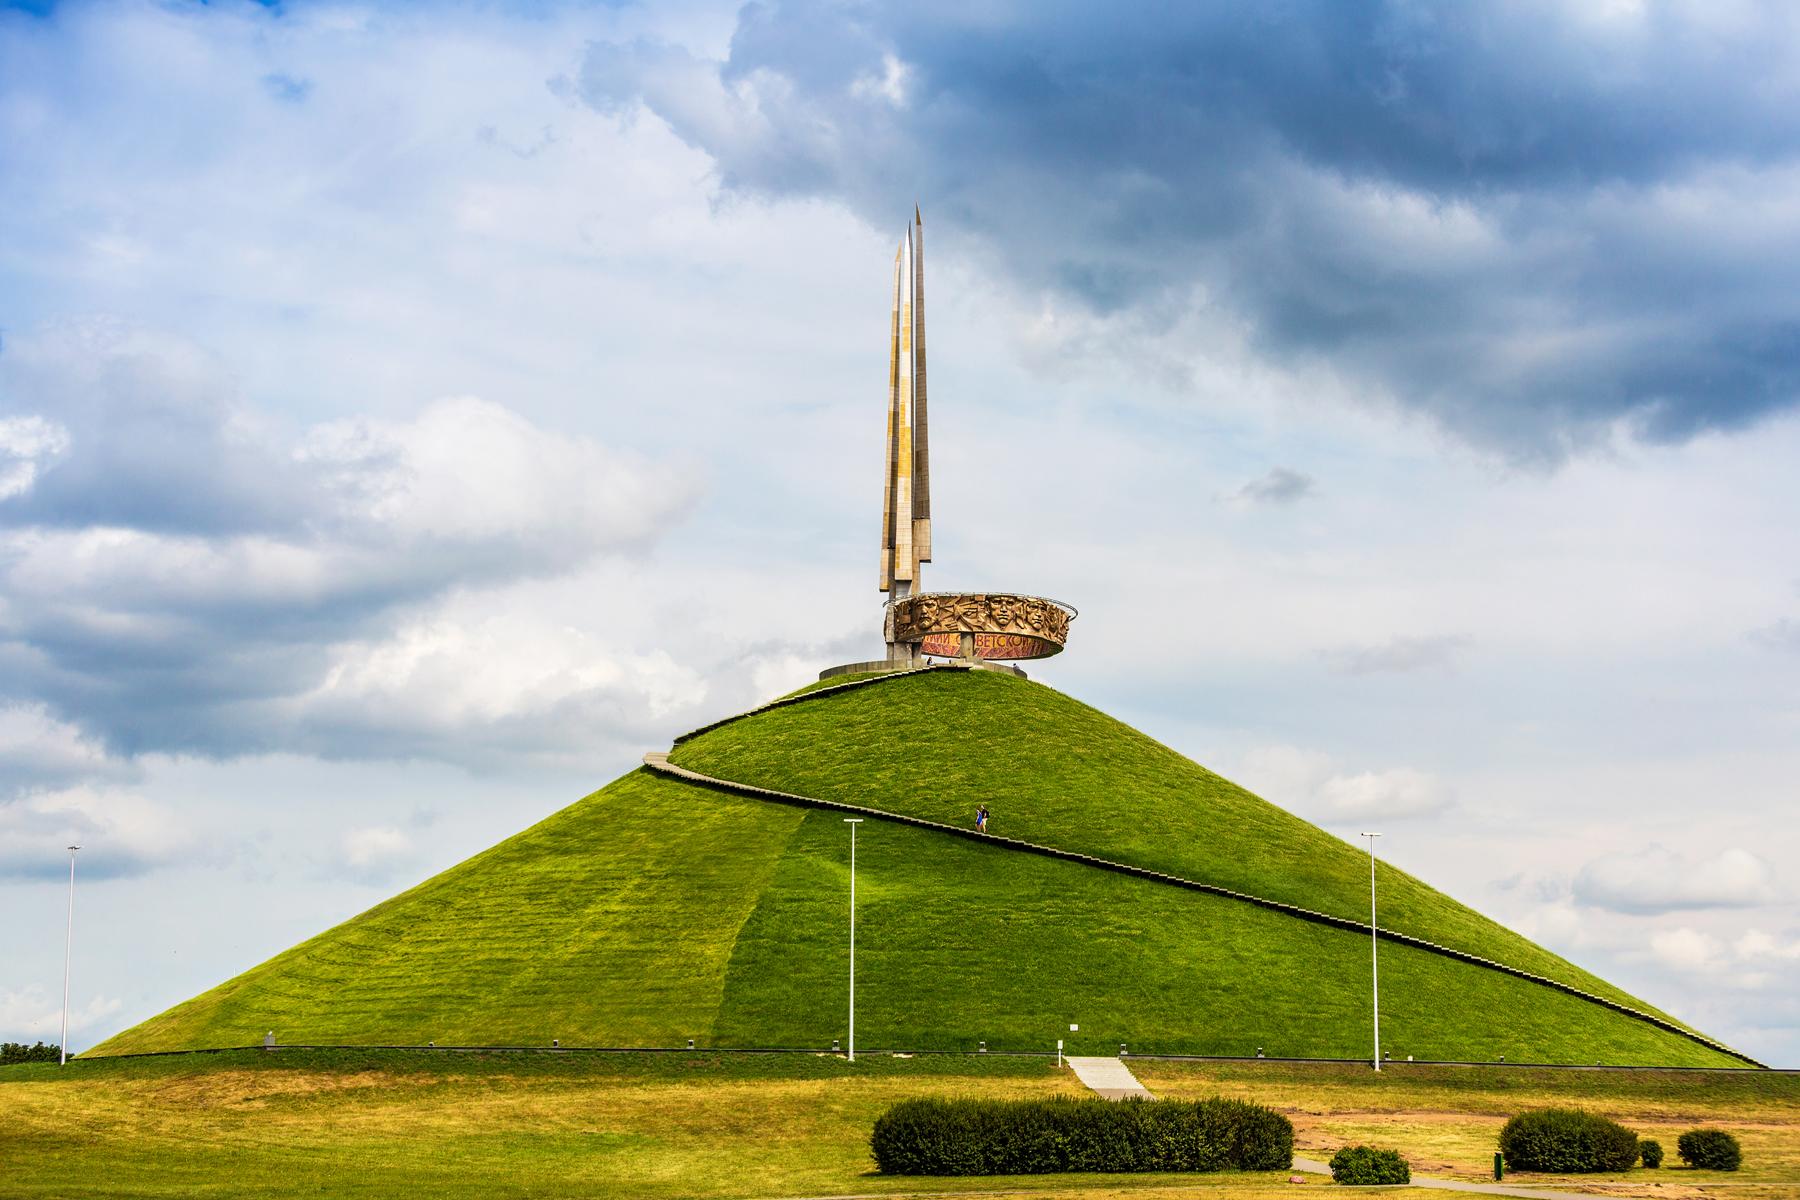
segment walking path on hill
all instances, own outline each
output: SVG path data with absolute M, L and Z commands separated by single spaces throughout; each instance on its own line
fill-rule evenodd
M 1065 1060 L 1083 1084 L 1103 1098 L 1116 1101 L 1129 1098 L 1156 1099 L 1136 1078 L 1119 1057 L 1089 1057 L 1067 1056 Z
M 964 827 L 850 803 L 801 795 L 712 776 L 670 762 L 668 752 L 646 752 L 643 765 L 660 774 L 730 793 L 787 804 L 860 814 L 1025 852 L 1065 860 L 1256 905 L 1295 918 L 1367 935 L 1371 929 L 1369 924 L 1131 864 L 1023 840 L 973 831 Z M 1557 990 L 1644 1022 L 1686 1038 L 1760 1068 L 1766 1065 L 1736 1050 L 1672 1022 L 1574 986 L 1509 965 L 1393 930 L 1377 929 L 1380 939 L 1420 949 Z M 777 701 L 782 704 L 799 702 L 834 691 L 876 684 L 892 676 L 880 676 Z M 676 738 L 677 747 L 688 738 Z

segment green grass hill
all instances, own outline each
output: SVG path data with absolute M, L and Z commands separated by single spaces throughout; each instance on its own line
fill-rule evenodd
M 1124 725 L 1043 685 L 988 671 L 935 670 L 809 693 L 700 732 L 674 748 L 673 765 L 747 789 L 732 791 L 641 768 L 482 854 L 102 1044 L 91 1055 L 255 1044 L 268 1029 L 288 1044 L 657 1046 L 824 1047 L 845 1033 L 848 854 L 840 804 L 880 810 L 862 825 L 858 843 L 858 1045 L 863 1048 L 1046 1051 L 1062 1036 L 1074 1051 L 1221 1054 L 1354 1058 L 1369 1052 L 1369 934 L 1130 872 L 1136 867 L 1356 922 L 1367 920 L 1367 859 L 1355 848 L 1239 788 Z M 1383 1046 L 1399 1059 L 1748 1066 L 1647 1005 L 1401 872 L 1380 867 L 1381 928 L 1557 981 L 1648 1015 L 1650 1020 L 1518 975 L 1393 940 L 1381 944 Z M 966 828 L 978 802 L 993 810 L 991 833 L 1106 862 L 1051 856 L 922 822 Z M 755 795 L 767 788 L 821 804 Z

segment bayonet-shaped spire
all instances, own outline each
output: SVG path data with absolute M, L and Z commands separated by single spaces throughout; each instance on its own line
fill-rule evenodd
M 915 220 L 897 249 L 894 273 L 894 295 L 890 331 L 890 360 L 882 560 L 879 587 L 897 599 L 920 591 L 920 563 L 931 561 L 931 541 L 922 234 L 922 216 L 915 206 Z

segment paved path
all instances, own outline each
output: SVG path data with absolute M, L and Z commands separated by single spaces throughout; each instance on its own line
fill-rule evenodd
M 1066 1061 L 1083 1084 L 1105 1099 L 1120 1100 L 1133 1097 L 1154 1100 L 1153 1095 L 1138 1081 L 1123 1061 L 1116 1057 L 1089 1057 L 1067 1056 Z
M 1539 1200 L 1594 1200 L 1593 1194 L 1561 1192 L 1541 1188 L 1515 1186 L 1497 1183 L 1475 1183 L 1424 1178 L 1414 1174 L 1410 1186 L 1417 1188 L 1466 1192 L 1490 1195 L 1532 1198 Z M 1329 1166 L 1324 1162 L 1295 1155 L 1292 1168 L 1299 1171 L 1329 1175 Z

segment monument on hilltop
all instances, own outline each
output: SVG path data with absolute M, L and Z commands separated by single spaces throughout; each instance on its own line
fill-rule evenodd
M 934 554 L 927 434 L 921 221 L 917 214 L 897 257 L 890 349 L 882 571 L 887 658 L 827 671 L 868 673 L 717 718 L 643 757 L 643 765 L 500 844 L 114 1037 L 82 1057 L 244 1048 L 271 1036 L 281 1044 L 354 1047 L 740 1049 L 835 1047 L 855 1011 L 865 1044 L 896 1052 L 1046 1052 L 1066 1028 L 1071 1052 L 1227 1056 L 1260 1055 L 1370 1061 L 1373 949 L 1379 952 L 1381 1041 L 1396 1059 L 1669 1067 L 1760 1065 L 1452 899 L 1060 691 L 1011 677 L 1007 660 L 1043 658 L 1064 648 L 1072 608 L 1016 592 L 926 592 L 919 570 Z M 864 821 L 861 974 L 844 970 L 845 818 Z M 1370 922 L 1372 876 L 1379 879 L 1381 927 Z M 992 805 L 997 827 L 969 825 Z
M 880 589 L 899 601 L 917 591 L 921 563 L 931 561 L 930 486 L 922 232 L 922 216 L 915 207 L 915 220 L 896 251 L 889 345 L 888 404 Z
M 921 585 L 921 564 L 933 561 L 924 290 L 922 215 L 915 207 L 915 218 L 896 250 L 890 330 L 880 589 L 890 595 L 884 610 L 885 660 L 841 665 L 821 672 L 821 678 L 856 672 L 910 669 L 924 665 L 928 657 L 951 659 L 970 666 L 1052 656 L 1064 649 L 1075 608 L 1057 601 L 1011 592 L 926 592 Z

